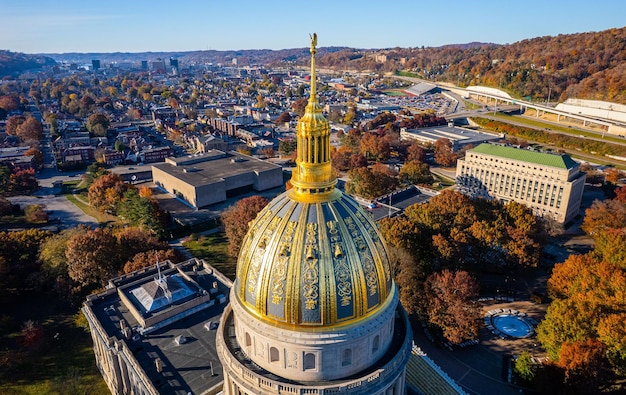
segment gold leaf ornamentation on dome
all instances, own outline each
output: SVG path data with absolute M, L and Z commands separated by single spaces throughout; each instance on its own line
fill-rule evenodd
M 356 227 L 356 225 L 351 217 L 346 217 L 344 221 L 349 230 L 352 235 L 352 236 L 356 237 L 358 234 Z
M 254 295 L 257 281 L 259 275 L 262 259 L 262 254 L 255 253 L 252 255 L 250 267 L 248 273 L 248 292 Z
M 272 287 L 272 303 L 279 304 L 282 302 L 284 295 L 284 289 L 286 281 L 287 268 L 290 254 L 290 246 L 293 240 L 293 237 L 297 223 L 293 221 L 289 221 L 284 231 L 279 249 L 279 253 L 276 259 L 276 263 L 273 268 L 271 281 Z
M 389 280 L 391 276 L 390 271 L 390 266 L 386 252 L 376 228 L 371 223 L 359 210 L 356 213 L 357 218 L 359 218 L 365 227 L 371 239 L 374 243 L 381 259 L 382 265 L 385 275 L 385 280 Z
M 341 251 L 341 247 L 339 243 L 334 246 L 335 251 L 334 258 L 335 266 L 334 270 L 336 279 L 338 282 L 337 286 L 339 297 L 340 295 L 341 306 L 347 306 L 351 304 L 352 298 L 352 288 L 350 280 L 350 271 L 344 255 Z
M 238 274 L 237 272 L 237 277 L 242 278 L 248 269 L 248 266 L 240 263 L 246 262 L 246 257 L 253 256 L 255 253 L 255 251 L 251 251 L 251 246 L 255 236 L 256 232 L 260 230 L 261 226 L 265 221 L 266 218 L 273 215 L 273 212 L 266 206 L 257 216 L 257 220 L 252 222 L 253 223 L 243 241 L 241 248 L 241 257 L 237 266 Z M 242 292 L 246 288 L 242 286 Z
M 319 271 L 317 255 L 317 223 L 308 223 L 306 231 L 306 242 L 305 249 L 306 253 L 304 262 L 303 281 L 303 294 L 305 298 L 305 308 L 311 310 L 317 307 L 319 296 Z
M 338 236 L 337 221 L 332 220 L 328 220 L 330 221 L 327 221 L 327 226 L 329 230 L 330 238 L 331 241 L 336 241 L 338 240 Z
M 368 287 L 370 296 L 376 295 L 378 289 L 377 284 L 377 277 L 373 260 L 372 260 L 371 256 L 367 255 L 361 257 L 363 265 L 364 270 L 366 275 L 366 283 Z
M 364 271 L 366 284 L 367 285 L 370 296 L 372 296 L 376 294 L 378 290 L 378 282 L 374 262 L 367 247 L 367 243 L 359 233 L 356 225 L 354 221 L 351 217 L 346 217 L 345 222 L 351 234 L 362 264 L 362 267 Z
M 281 218 L 277 216 L 274 216 L 270 222 L 265 232 L 267 235 L 271 236 L 280 222 Z

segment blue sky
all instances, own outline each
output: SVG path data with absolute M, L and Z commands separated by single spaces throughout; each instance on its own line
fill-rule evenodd
M 623 27 L 626 23 L 626 2 L 622 0 L 581 1 L 577 0 L 464 0 L 349 1 L 343 0 L 278 1 L 274 0 L 196 0 L 0 0 L 0 49 L 29 53 L 179 51 L 199 50 L 280 49 L 309 46 L 308 33 L 318 32 L 318 46 L 345 46 L 359 48 L 417 47 L 474 42 L 511 43 L 533 37 L 594 31 Z

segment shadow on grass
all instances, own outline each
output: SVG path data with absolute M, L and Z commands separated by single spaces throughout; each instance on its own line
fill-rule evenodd
M 234 280 L 236 272 L 236 259 L 228 255 L 228 240 L 223 232 L 211 235 L 201 236 L 196 239 L 190 239 L 182 244 L 196 257 L 204 260 L 230 279 Z
M 2 367 L 0 369 L 0 394 L 59 394 L 80 393 L 97 395 L 110 393 L 95 364 L 91 335 L 74 324 L 74 308 L 49 295 L 40 295 L 36 296 L 21 296 L 11 300 L 5 300 L 1 307 L 3 322 L 0 350 Z M 19 342 L 21 326 L 29 319 L 37 323 L 42 327 L 42 338 L 37 346 L 26 347 Z

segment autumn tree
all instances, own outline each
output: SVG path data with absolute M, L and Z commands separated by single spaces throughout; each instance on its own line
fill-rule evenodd
M 82 177 L 84 186 L 88 188 L 92 185 L 93 181 L 103 175 L 110 173 L 104 166 L 104 165 L 100 163 L 95 162 L 88 166 L 85 173 Z
M 424 162 L 426 157 L 425 154 L 425 150 L 417 144 L 415 143 L 411 143 L 407 148 L 407 155 L 406 159 L 407 161 L 411 161 Z
M 349 161 L 352 154 L 346 150 L 342 147 L 338 149 L 331 152 L 331 164 L 333 168 L 337 171 L 345 171 L 349 169 Z
M 413 161 L 406 162 L 400 170 L 399 174 L 399 178 L 402 183 L 409 184 L 426 184 L 431 185 L 434 179 L 430 171 L 430 167 L 426 164 L 420 162 L 416 160 L 411 160 Z
M 41 123 L 36 118 L 28 116 L 20 125 L 16 127 L 16 134 L 22 142 L 38 141 L 43 138 L 43 127 Z
M 405 249 L 394 247 L 390 247 L 389 251 L 390 253 L 389 258 L 393 269 L 394 279 L 399 289 L 399 297 L 402 304 L 409 314 L 415 314 L 420 311 L 420 307 L 423 303 L 424 293 L 422 292 L 424 281 L 426 277 L 426 273 L 423 265 L 416 262 L 411 253 Z
M 119 249 L 116 237 L 113 234 L 109 228 L 97 228 L 74 236 L 68 242 L 66 253 L 69 277 L 76 285 L 74 292 L 82 293 L 84 291 L 88 292 L 105 285 L 108 280 L 118 274 L 120 263 Z
M 164 250 L 151 250 L 135 254 L 129 261 L 127 261 L 123 268 L 123 273 L 128 273 L 148 267 L 156 265 L 157 260 L 161 262 L 168 260 L 173 263 L 178 263 L 184 260 L 180 253 L 173 249 L 169 248 Z
M 604 172 L 605 174 L 605 181 L 610 183 L 615 184 L 622 178 L 624 177 L 624 172 L 618 169 L 614 168 L 609 168 Z
M 476 300 L 478 296 L 478 286 L 475 280 L 465 271 L 452 272 L 446 269 L 439 273 L 434 273 L 427 278 L 424 288 L 426 305 L 422 308 L 428 318 L 429 322 L 441 328 L 446 339 L 454 344 L 458 344 L 467 339 L 474 339 L 478 334 L 478 321 L 480 317 L 480 309 Z
M 434 159 L 436 163 L 446 167 L 453 166 L 456 162 L 457 157 L 453 150 L 453 146 L 452 142 L 448 139 L 444 138 L 440 138 L 435 141 L 434 146 L 435 151 L 434 154 Z
M 221 218 L 226 235 L 229 241 L 228 251 L 229 255 L 234 257 L 238 256 L 241 244 L 248 230 L 249 224 L 264 207 L 268 204 L 268 200 L 261 196 L 256 195 L 239 200 L 235 205 L 230 207 L 223 212 Z
M 275 150 L 271 147 L 266 147 L 261 150 L 261 152 L 262 154 L 269 158 L 271 158 L 275 157 Z
M 10 117 L 9 117 L 6 122 L 5 129 L 6 134 L 12 136 L 16 136 L 17 134 L 17 130 L 20 125 L 26 121 L 26 117 L 22 115 L 14 115 Z
M 27 220 L 31 223 L 40 223 L 38 224 L 46 223 L 48 219 L 48 215 L 45 209 L 45 205 L 39 204 L 33 204 L 27 205 L 24 209 L 24 213 Z
M 626 317 L 626 309 L 623 302 L 623 296 L 626 292 L 626 271 L 610 262 L 597 260 L 598 256 L 592 252 L 584 255 L 571 255 L 562 263 L 556 265 L 548 282 L 548 291 L 553 300 L 548 308 L 546 316 L 537 329 L 537 336 L 552 360 L 560 364 L 565 345 L 583 342 L 590 340 L 602 342 L 615 370 L 625 372 L 626 368 L 624 357 L 626 353 L 626 338 L 620 337 L 619 333 L 624 333 L 620 319 Z
M 117 206 L 122 199 L 129 187 L 128 184 L 125 184 L 120 175 L 113 173 L 106 173 L 94 180 L 88 191 L 88 198 L 91 205 L 103 212 L 116 213 Z
M 275 120 L 274 122 L 277 124 L 283 124 L 291 121 L 291 115 L 288 113 L 290 112 L 282 112 Z
M 599 320 L 597 329 L 598 339 L 602 344 L 606 346 L 607 356 L 612 365 L 618 373 L 622 375 L 626 374 L 626 325 L 623 324 L 626 322 L 626 312 L 610 313 Z
M 64 298 L 69 298 L 71 295 L 71 283 L 68 272 L 67 258 L 66 253 L 69 240 L 76 235 L 84 233 L 90 229 L 82 225 L 77 227 L 65 229 L 60 232 L 55 234 L 43 241 L 40 245 L 38 258 L 41 263 L 40 271 L 37 275 L 37 280 L 42 289 L 53 290 L 59 295 Z
M 531 382 L 535 376 L 537 366 L 532 360 L 532 355 L 527 351 L 525 350 L 520 353 L 515 360 L 514 365 L 514 373 L 523 380 L 527 382 Z
M 379 137 L 375 134 L 371 133 L 365 133 L 362 137 L 359 146 L 359 152 L 363 155 L 369 160 L 377 161 L 381 161 L 386 159 L 389 157 L 390 149 L 388 141 L 384 139 Z
M 98 136 L 105 136 L 110 123 L 109 118 L 105 114 L 101 113 L 95 113 L 90 115 L 87 121 L 86 127 L 93 135 Z
M 298 116 L 302 116 L 304 113 L 308 100 L 307 98 L 300 98 L 298 99 L 292 103 L 292 108 L 294 112 L 298 114 Z
M 10 193 L 14 195 L 29 194 L 35 191 L 39 188 L 38 180 L 35 176 L 35 170 L 31 168 L 27 169 L 17 170 L 9 176 L 9 183 L 8 188 Z
M 130 226 L 114 232 L 116 238 L 121 262 L 129 260 L 137 254 L 143 252 L 154 250 L 165 250 L 169 248 L 167 243 L 158 239 L 151 231 L 140 227 Z
M 590 393 L 598 391 L 606 381 L 608 377 L 609 365 L 605 355 L 606 349 L 605 345 L 597 340 L 588 339 L 583 341 L 569 342 L 564 343 L 562 347 L 557 365 L 564 369 L 567 382 L 569 386 L 576 388 L 584 387 Z
M 342 147 L 345 147 L 345 149 L 353 153 L 359 152 L 360 148 L 360 144 L 362 136 L 362 132 L 357 128 L 353 128 L 343 135 L 341 138 Z
M 37 258 L 39 246 L 44 240 L 51 236 L 50 232 L 33 229 L 28 230 L 7 232 L 0 232 L 0 294 L 9 289 L 14 289 L 22 291 L 27 280 L 31 274 L 37 271 L 38 267 L 37 262 Z
M 278 149 L 280 154 L 285 156 L 289 155 L 294 152 L 295 152 L 296 148 L 296 141 L 291 139 L 287 140 L 280 140 Z
M 33 156 L 33 163 L 35 167 L 35 168 L 40 169 L 43 167 L 44 161 L 44 156 L 42 152 L 38 149 L 34 147 L 31 147 L 31 148 L 24 152 L 24 156 Z
M 0 108 L 3 109 L 8 112 L 13 111 L 18 109 L 19 105 L 19 99 L 17 96 L 11 95 L 3 95 L 1 96 L 0 97 Z
M 392 191 L 397 187 L 398 182 L 396 178 L 385 172 L 379 171 L 365 167 L 360 167 L 349 171 L 350 180 L 346 185 L 346 192 L 350 194 L 355 194 L 362 197 L 370 199 L 379 196 L 383 195 Z
M 626 229 L 622 228 L 606 229 L 600 230 L 593 235 L 594 247 L 593 254 L 598 261 L 602 261 L 610 263 L 626 271 L 626 248 L 623 247 L 626 245 Z
M 597 200 L 593 202 L 591 207 L 585 211 L 585 217 L 583 221 L 582 228 L 586 233 L 593 236 L 596 233 L 604 229 L 611 228 L 622 228 L 626 227 L 626 205 L 618 200 L 614 199 L 602 201 Z
M 367 159 L 363 155 L 359 153 L 354 153 L 356 154 L 352 154 L 349 158 L 348 167 L 350 170 L 358 168 L 367 167 L 368 163 Z

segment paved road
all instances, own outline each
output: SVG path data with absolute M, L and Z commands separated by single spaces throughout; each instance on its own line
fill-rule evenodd
M 53 194 L 46 194 L 35 196 L 19 196 L 7 197 L 14 204 L 19 204 L 23 210 L 26 205 L 35 204 L 42 204 L 46 206 L 50 219 L 58 217 L 60 221 L 59 225 L 63 228 L 75 227 L 82 224 L 92 227 L 98 226 L 98 221 L 94 218 L 85 214 L 85 213 L 67 199 L 64 195 L 56 196 Z

